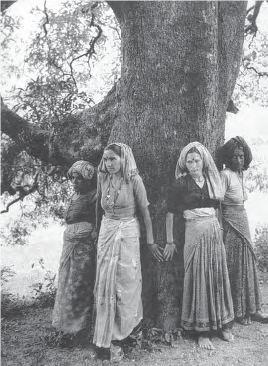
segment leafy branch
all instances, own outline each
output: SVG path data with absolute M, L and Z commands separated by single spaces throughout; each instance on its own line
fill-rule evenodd
M 18 192 L 20 196 L 10 202 L 6 207 L 5 209 L 0 212 L 1 214 L 3 213 L 7 213 L 12 205 L 19 201 L 21 201 L 27 196 L 36 191 L 38 187 L 38 182 L 37 184 L 39 173 L 40 175 L 39 171 L 37 171 L 34 177 L 34 181 L 31 187 L 29 189 L 29 185 L 27 185 L 23 186 L 19 185 L 15 187 L 16 192 Z

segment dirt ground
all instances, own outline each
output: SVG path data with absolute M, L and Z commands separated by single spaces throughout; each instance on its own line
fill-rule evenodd
M 138 366 L 177 366 L 181 365 L 196 366 L 227 366 L 243 365 L 248 366 L 268 366 L 268 325 L 254 323 L 250 326 L 243 326 L 236 323 L 233 329 L 235 340 L 233 343 L 227 343 L 215 337 L 213 341 L 216 349 L 212 351 L 202 350 L 198 348 L 194 339 L 184 337 L 176 341 L 172 347 L 161 344 L 154 344 L 151 351 L 138 348 L 134 348 L 125 355 L 122 361 L 117 362 L 117 366 L 125 366 L 129 365 Z M 24 314 L 10 319 L 2 319 L 2 366 L 98 366 L 105 364 L 112 364 L 108 361 L 103 362 L 94 358 L 92 350 L 88 348 L 83 349 L 79 348 L 69 349 L 51 348 L 46 345 L 43 338 L 50 328 L 52 309 L 30 309 Z

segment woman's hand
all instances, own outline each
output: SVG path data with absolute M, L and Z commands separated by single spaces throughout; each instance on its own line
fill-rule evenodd
M 98 235 L 97 230 L 94 228 L 91 234 L 91 236 L 93 239 L 97 239 Z
M 148 244 L 149 249 L 150 253 L 154 256 L 154 258 L 161 262 L 164 261 L 163 255 L 162 254 L 163 248 L 161 248 L 158 244 L 154 243 L 155 244 Z
M 167 261 L 172 260 L 173 258 L 173 256 L 176 251 L 177 254 L 177 249 L 175 243 L 167 243 L 164 249 L 163 256 L 164 260 Z

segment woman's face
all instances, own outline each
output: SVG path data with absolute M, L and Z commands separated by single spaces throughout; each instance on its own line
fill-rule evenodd
M 186 166 L 188 170 L 190 175 L 195 178 L 198 177 L 202 176 L 203 166 L 203 162 L 201 157 L 198 153 L 194 152 L 192 153 L 188 153 L 186 157 Z
M 115 174 L 119 172 L 121 168 L 121 158 L 112 150 L 105 150 L 103 155 L 103 159 L 106 167 L 109 173 L 111 174 Z
M 86 188 L 89 188 L 89 181 L 85 180 L 79 173 L 73 172 L 75 173 L 72 173 L 71 181 L 75 192 L 79 193 L 84 191 L 88 189 Z
M 243 149 L 239 148 L 236 148 L 233 153 L 231 161 L 231 169 L 234 171 L 240 171 L 243 169 L 244 165 L 244 153 Z

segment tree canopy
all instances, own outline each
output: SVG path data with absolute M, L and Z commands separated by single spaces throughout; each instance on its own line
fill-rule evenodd
M 68 1 L 63 2 L 61 7 L 53 10 L 46 1 L 32 9 L 32 16 L 38 18 L 39 28 L 27 39 L 23 39 L 22 47 L 25 51 L 23 60 L 16 61 L 13 54 L 21 52 L 13 38 L 20 34 L 22 18 L 12 16 L 12 7 L 19 5 L 20 1 L 1 1 L 2 27 L 3 71 L 5 75 L 2 82 L 2 193 L 6 192 L 4 200 L 6 207 L 3 211 L 7 211 L 10 203 L 24 200 L 30 193 L 35 203 L 36 217 L 41 214 L 47 216 L 54 214 L 55 217 L 61 216 L 64 200 L 68 191 L 65 173 L 70 164 L 79 158 L 89 159 L 96 165 L 99 161 L 103 147 L 106 145 L 117 117 L 121 90 L 120 83 L 120 53 L 121 31 L 119 22 L 124 2 L 89 2 L 84 0 Z M 264 37 L 258 29 L 256 20 L 260 13 L 262 1 L 258 1 L 247 9 L 245 30 L 246 46 L 237 86 L 238 91 L 233 98 L 238 108 L 242 99 L 255 98 L 265 105 L 265 99 L 258 90 L 259 80 L 266 75 L 262 68 L 257 68 L 256 63 L 265 67 L 264 46 Z M 252 49 L 252 43 L 258 39 L 259 45 L 258 56 L 256 49 Z M 236 108 L 231 100 L 227 108 Z M 251 88 L 257 76 L 256 88 Z M 50 202 L 50 211 L 45 209 Z
M 65 197 L 66 187 L 62 193 L 62 184 L 67 167 L 78 158 L 90 159 L 96 165 L 100 158 L 102 150 L 109 138 L 110 132 L 117 115 L 120 98 L 120 13 L 123 3 L 119 1 L 62 1 L 61 6 L 56 9 L 50 9 L 47 1 L 31 10 L 35 16 L 39 16 L 39 30 L 36 26 L 36 33 L 26 45 L 27 49 L 24 60 L 17 63 L 11 60 L 16 51 L 12 48 L 14 41 L 13 36 L 19 34 L 21 19 L 14 19 L 8 9 L 15 1 L 2 1 L 0 10 L 2 14 L 1 31 L 2 61 L 5 66 L 2 68 L 1 83 L 4 90 L 8 74 L 11 81 L 16 76 L 12 86 L 1 98 L 1 117 L 0 121 L 1 139 L 0 195 L 5 193 L 6 211 L 11 202 L 19 201 L 29 194 L 34 194 L 37 214 L 39 207 L 45 207 L 48 202 L 53 202 L 49 194 L 52 188 L 55 205 L 48 213 L 59 217 L 61 210 L 57 210 L 59 202 L 55 197 Z M 258 87 L 260 76 L 266 76 L 265 72 L 255 66 L 265 66 L 265 40 L 263 34 L 259 32 L 256 21 L 263 1 L 256 1 L 248 10 L 246 15 L 247 21 L 245 32 L 248 51 L 244 55 L 237 87 L 244 90 L 244 94 L 240 92 L 235 93 L 234 100 L 238 107 L 241 103 L 241 94 L 246 98 L 260 99 L 264 105 L 266 100 L 260 94 L 264 92 Z M 101 67 L 101 84 L 94 77 L 94 73 L 99 73 L 98 66 L 104 59 L 108 50 L 110 66 L 107 71 Z M 236 107 L 231 100 L 227 108 L 236 112 Z M 100 100 L 110 88 L 108 95 L 96 105 L 94 99 Z M 252 42 L 257 42 L 259 49 L 252 48 Z M 256 88 L 252 88 L 252 80 L 256 80 L 257 74 Z M 107 3 L 113 8 L 113 13 Z

